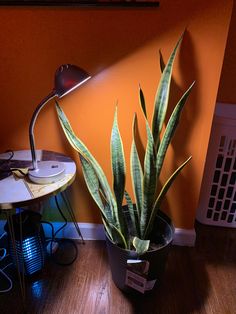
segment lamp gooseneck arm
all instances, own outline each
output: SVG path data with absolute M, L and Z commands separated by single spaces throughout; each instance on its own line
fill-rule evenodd
M 30 123 L 29 128 L 29 135 L 30 147 L 31 151 L 32 159 L 33 170 L 37 170 L 38 168 L 36 156 L 35 142 L 34 137 L 34 126 L 38 115 L 41 109 L 45 106 L 47 102 L 56 96 L 56 94 L 54 90 L 47 96 L 47 97 L 42 100 L 33 113 Z

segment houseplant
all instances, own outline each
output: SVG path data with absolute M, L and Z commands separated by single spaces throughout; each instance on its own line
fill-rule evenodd
M 162 66 L 162 75 L 158 86 L 154 103 L 152 123 L 150 127 L 147 117 L 145 99 L 141 88 L 139 88 L 139 99 L 145 121 L 147 136 L 144 164 L 141 164 L 136 145 L 135 138 L 137 123 L 136 115 L 134 115 L 133 126 L 133 137 L 130 156 L 132 185 L 133 185 L 134 202 L 125 189 L 126 166 L 121 135 L 120 135 L 116 110 L 111 135 L 111 156 L 113 179 L 113 187 L 111 187 L 101 167 L 86 146 L 74 133 L 67 118 L 57 102 L 56 107 L 60 123 L 67 138 L 74 149 L 78 151 L 85 180 L 88 188 L 94 200 L 100 209 L 107 239 L 109 258 L 115 255 L 115 265 L 112 271 L 114 280 L 118 287 L 125 290 L 127 286 L 127 274 L 122 275 L 122 279 L 116 278 L 116 273 L 125 272 L 127 260 L 139 259 L 137 263 L 130 262 L 130 266 L 137 269 L 133 272 L 138 273 L 139 281 L 146 280 L 147 271 L 140 272 L 141 265 L 145 268 L 146 255 L 150 251 L 165 251 L 173 236 L 173 229 L 167 218 L 160 210 L 162 202 L 167 192 L 177 176 L 191 158 L 190 157 L 172 173 L 172 174 L 160 188 L 160 175 L 168 147 L 173 137 L 179 121 L 181 113 L 194 83 L 188 88 L 174 108 L 163 131 L 169 99 L 170 87 L 173 66 L 176 54 L 183 37 L 182 35 L 175 46 L 165 67 Z M 168 232 L 168 238 L 165 242 L 166 235 L 156 232 L 156 227 Z M 122 256 L 123 264 L 122 269 L 119 269 L 119 250 Z M 161 259 L 166 259 L 166 252 Z M 122 205 L 125 198 L 126 206 Z M 144 287 L 141 292 L 149 289 Z M 163 243 L 157 243 L 160 238 Z

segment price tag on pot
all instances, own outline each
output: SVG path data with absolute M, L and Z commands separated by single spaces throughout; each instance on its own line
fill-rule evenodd
M 146 291 L 147 280 L 147 276 L 149 268 L 149 262 L 144 260 L 127 260 L 126 280 L 125 283 L 128 286 L 142 293 Z
M 126 279 L 125 283 L 127 286 L 132 288 L 142 293 L 146 292 L 145 291 L 146 283 L 147 282 L 146 278 L 143 277 L 132 272 L 128 270 L 126 272 Z
M 156 282 L 156 278 L 155 280 L 150 280 L 146 282 L 145 290 L 148 291 L 148 290 L 152 290 Z

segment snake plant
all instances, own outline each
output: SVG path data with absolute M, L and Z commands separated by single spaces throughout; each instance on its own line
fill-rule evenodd
M 157 90 L 154 103 L 152 122 L 150 126 L 148 121 L 144 94 L 140 86 L 139 89 L 139 99 L 145 121 L 147 136 L 147 140 L 143 166 L 141 163 L 136 146 L 135 137 L 137 122 L 136 113 L 134 116 L 132 128 L 133 134 L 130 157 L 131 172 L 134 200 L 132 200 L 125 188 L 126 174 L 126 164 L 121 136 L 119 131 L 117 115 L 117 107 L 116 109 L 111 134 L 111 159 L 113 179 L 113 187 L 110 186 L 102 168 L 83 142 L 76 136 L 66 116 L 56 101 L 56 108 L 60 123 L 69 142 L 76 151 L 78 151 L 84 177 L 89 191 L 101 212 L 101 217 L 107 234 L 114 243 L 125 249 L 136 250 L 138 254 L 142 254 L 148 250 L 150 243 L 150 236 L 158 210 L 160 210 L 162 201 L 175 179 L 191 158 L 191 156 L 177 168 L 166 181 L 164 185 L 160 188 L 160 175 L 168 147 L 172 139 L 178 124 L 182 110 L 191 91 L 194 83 L 190 86 L 182 96 L 174 108 L 164 129 L 164 123 L 169 102 L 170 86 L 173 66 L 176 54 L 184 35 L 182 35 L 173 50 L 168 61 L 163 69 L 160 81 Z M 125 200 L 127 206 L 123 206 Z

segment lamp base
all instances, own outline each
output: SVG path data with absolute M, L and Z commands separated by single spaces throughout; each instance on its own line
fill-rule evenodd
M 29 170 L 28 175 L 29 179 L 33 182 L 39 184 L 48 184 L 53 183 L 59 180 L 64 177 L 65 173 L 65 167 L 63 163 L 62 162 L 54 161 L 42 161 L 38 162 L 38 169 L 33 169 Z

